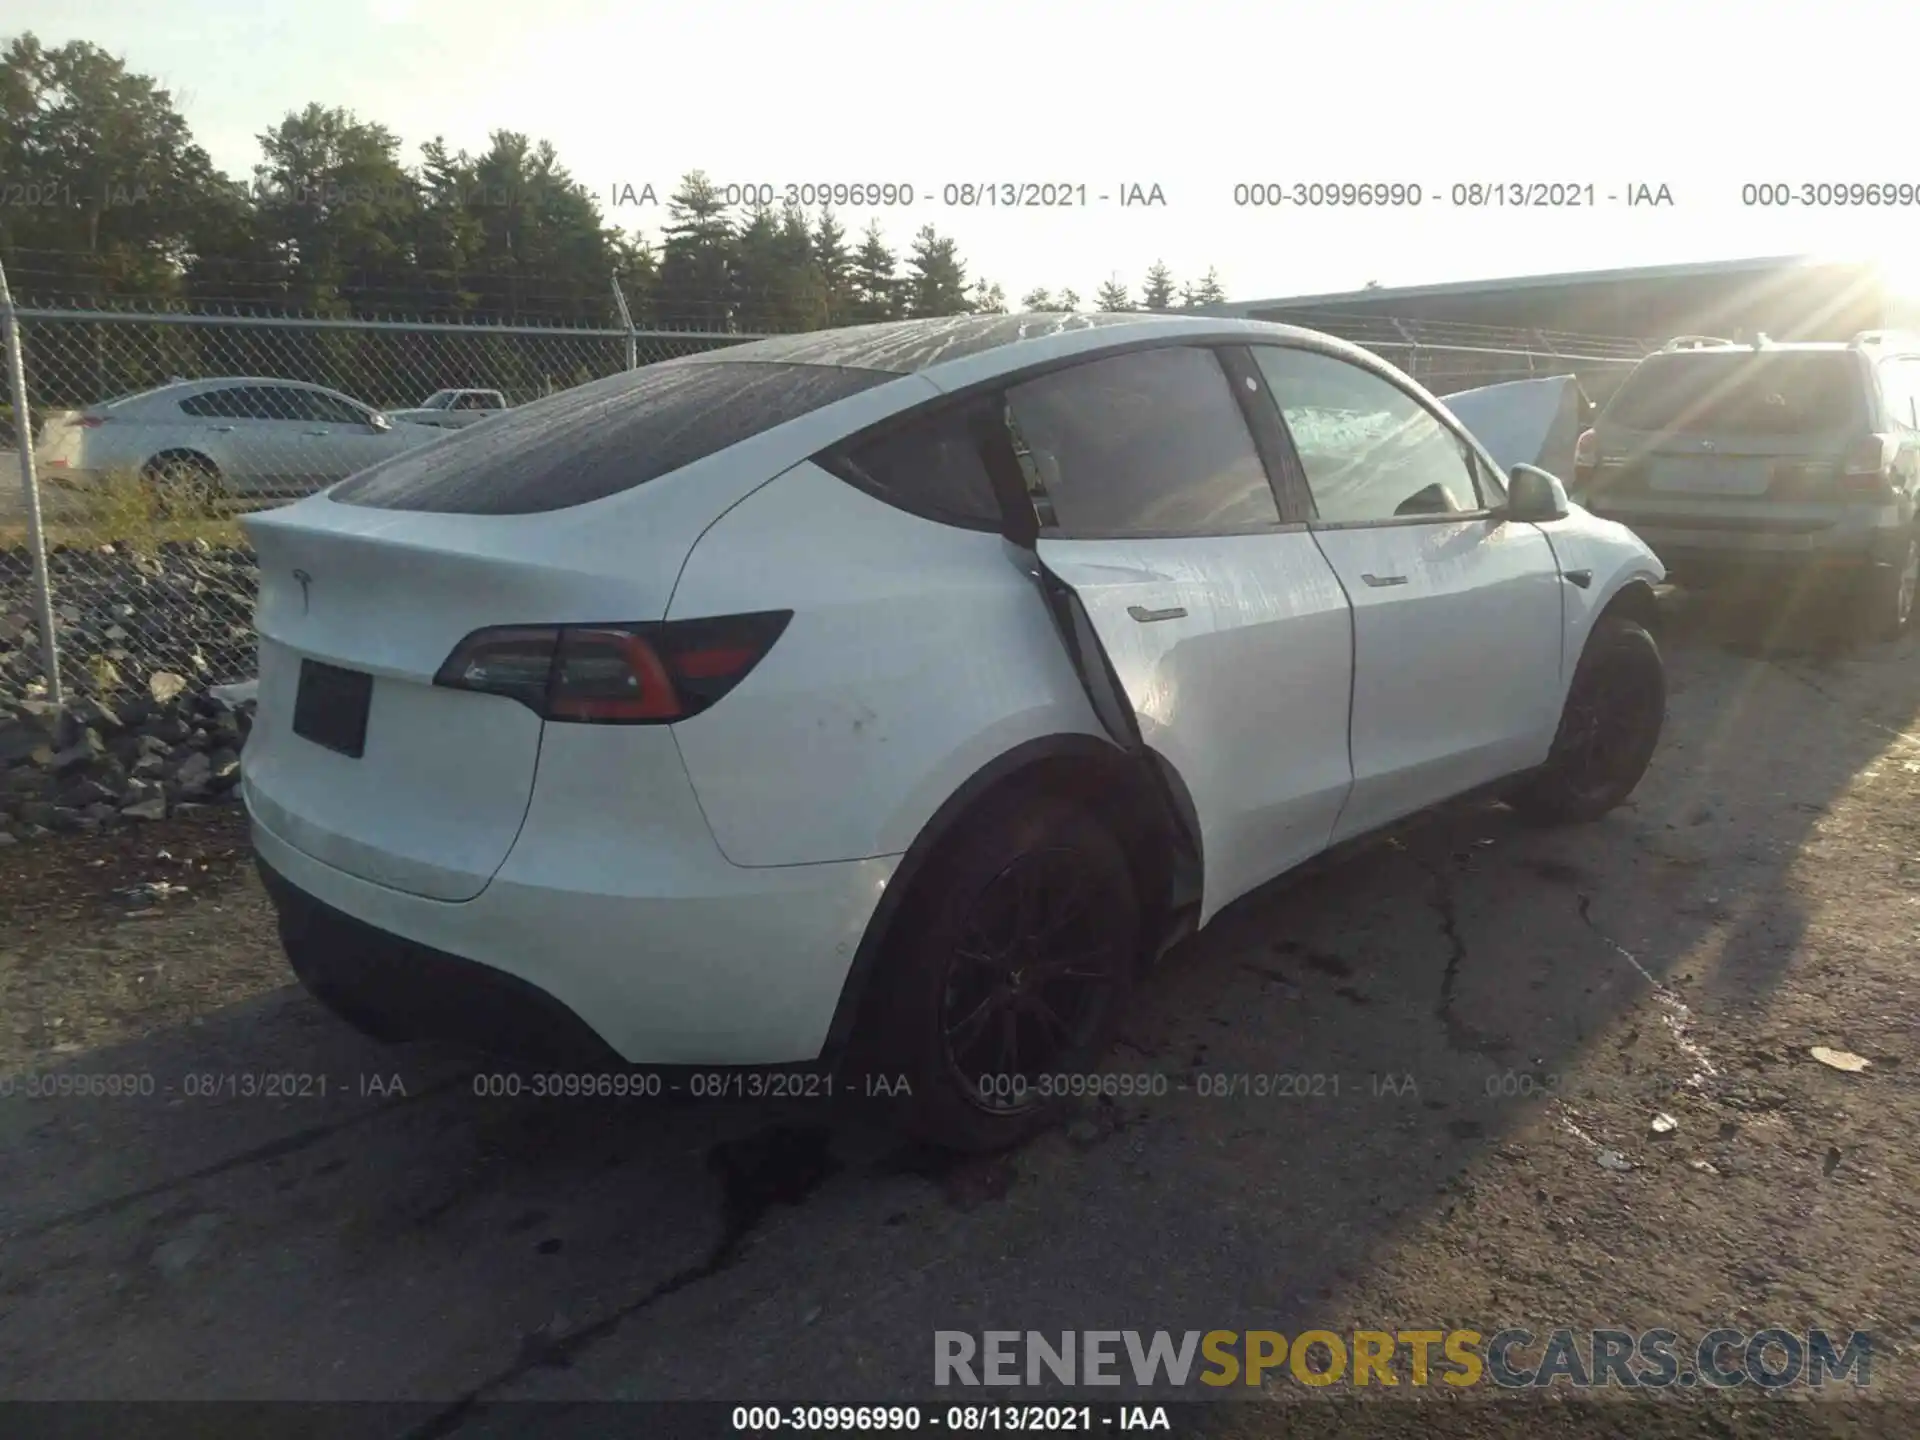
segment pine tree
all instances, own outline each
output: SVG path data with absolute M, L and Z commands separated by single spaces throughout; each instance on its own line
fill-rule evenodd
M 959 260 L 956 240 L 940 236 L 929 223 L 922 227 L 915 237 L 909 262 L 908 291 L 908 313 L 915 317 L 959 315 L 968 312 L 968 296 L 964 263 Z
M 658 272 L 658 258 L 652 246 L 642 234 L 636 232 L 633 237 L 616 242 L 614 275 L 628 306 L 629 315 L 637 327 L 647 327 L 655 322 L 654 306 Z
M 1116 274 L 1101 285 L 1096 292 L 1095 303 L 1100 312 L 1115 313 L 1131 311 L 1133 307 L 1129 289 Z
M 1058 311 L 1067 312 L 1074 312 L 1078 310 L 1080 302 L 1080 298 L 1075 291 L 1070 288 L 1063 288 L 1055 295 L 1055 307 Z
M 735 328 L 747 333 L 762 333 L 780 328 L 781 290 L 783 277 L 778 223 L 772 210 L 763 206 L 750 210 L 734 241 L 734 263 L 730 277 L 731 314 Z
M 1021 298 L 1021 308 L 1023 312 L 1033 312 L 1044 313 L 1054 311 L 1058 308 L 1055 304 L 1049 291 L 1043 287 L 1036 287 Z
M 896 319 L 900 313 L 900 282 L 896 275 L 897 261 L 893 252 L 886 244 L 877 221 L 873 221 L 869 226 L 851 264 L 852 298 L 848 318 L 855 323 L 868 323 Z
M 733 228 L 719 194 L 704 172 L 694 171 L 687 174 L 669 201 L 670 223 L 665 227 L 656 297 L 656 311 L 662 323 L 697 328 L 725 329 L 731 289 L 734 242 Z
M 827 324 L 824 291 L 813 257 L 812 237 L 805 211 L 796 204 L 783 208 L 775 249 L 778 268 L 778 305 L 773 320 L 775 328 L 787 332 L 819 328 Z
M 813 262 L 822 292 L 823 323 L 829 325 L 845 323 L 854 305 L 852 270 L 853 262 L 845 243 L 845 232 L 829 209 L 822 208 L 812 235 Z
M 1148 269 L 1143 288 L 1142 307 L 1150 311 L 1165 311 L 1173 307 L 1176 290 L 1175 278 L 1163 261 L 1157 261 Z
M 1214 267 L 1209 267 L 1204 277 L 1198 283 L 1191 283 L 1183 287 L 1181 293 L 1181 308 L 1194 308 L 1207 305 L 1222 303 L 1227 299 Z

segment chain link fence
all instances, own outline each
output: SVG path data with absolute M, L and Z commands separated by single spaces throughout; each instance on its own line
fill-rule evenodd
M 32 308 L 14 311 L 32 443 L 41 535 L 62 692 L 101 697 L 150 687 L 156 670 L 199 684 L 227 683 L 251 674 L 254 579 L 238 514 L 311 493 L 362 468 L 514 406 L 627 369 L 758 337 L 743 334 Z M 0 699 L 48 695 L 32 521 L 10 404 L 0 465 Z
M 0 702 L 49 696 L 44 629 L 50 621 L 58 650 L 59 692 L 108 700 L 130 691 L 230 683 L 252 674 L 254 573 L 237 514 L 313 492 L 354 471 L 510 407 L 623 370 L 758 337 L 727 333 L 26 308 L 14 311 L 26 421 L 9 406 L 2 429 L 31 424 L 38 516 L 9 432 L 0 461 Z M 1373 349 L 1438 393 L 1542 375 L 1578 373 L 1589 388 L 1653 348 L 1634 341 L 1466 326 L 1288 315 Z

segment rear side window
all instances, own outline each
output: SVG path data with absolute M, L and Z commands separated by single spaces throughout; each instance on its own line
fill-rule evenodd
M 898 378 L 885 372 L 778 363 L 718 362 L 683 364 L 670 362 L 602 379 L 505 413 L 496 423 L 455 433 L 446 441 L 395 457 L 355 476 L 327 493 L 335 501 L 377 508 L 467 514 L 523 514 L 556 510 L 593 501 L 633 488 L 840 399 Z
M 1273 527 L 1280 522 L 1277 501 L 1225 372 L 1210 349 L 1167 346 L 1101 359 L 1053 372 L 1012 388 L 1007 395 L 1007 423 L 1044 525 L 1072 537 L 1226 534 Z
M 181 412 L 192 416 L 214 418 L 275 418 L 261 390 L 255 387 L 226 387 L 187 397 L 178 402 Z
M 926 518 L 973 528 L 999 529 L 999 510 L 978 441 L 979 405 L 950 406 L 821 458 L 822 465 L 882 499 Z
M 1864 420 L 1864 376 L 1851 352 L 1699 351 L 1650 356 L 1635 369 L 1604 412 L 1603 421 L 1629 430 L 1693 434 L 1778 435 L 1835 431 L 1853 426 Z

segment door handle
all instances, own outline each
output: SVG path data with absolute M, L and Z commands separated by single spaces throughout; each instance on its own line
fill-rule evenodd
M 1155 610 L 1136 605 L 1129 605 L 1127 614 L 1141 624 L 1187 617 L 1188 611 L 1183 607 L 1173 607 Z
M 208 427 L 209 432 L 222 434 L 231 433 L 235 427 L 228 425 Z
M 330 431 L 323 429 L 312 429 L 301 432 L 306 436 L 324 437 L 330 434 Z
M 1368 586 L 1377 588 L 1401 585 L 1407 583 L 1407 577 L 1403 575 L 1396 575 L 1378 576 L 1371 573 L 1365 573 L 1360 577 Z

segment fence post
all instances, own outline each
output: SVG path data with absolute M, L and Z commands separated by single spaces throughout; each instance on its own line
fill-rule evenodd
M 617 274 L 612 277 L 611 284 L 614 300 L 621 326 L 625 330 L 626 370 L 631 371 L 637 369 L 637 337 L 627 303 Z
M 32 560 L 42 654 L 48 697 L 56 706 L 64 703 L 49 575 L 33 449 L 33 430 L 28 406 L 23 353 L 18 320 L 3 268 L 0 264 L 0 323 L 4 324 L 7 367 L 14 420 L 28 542 Z

